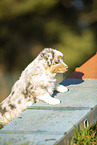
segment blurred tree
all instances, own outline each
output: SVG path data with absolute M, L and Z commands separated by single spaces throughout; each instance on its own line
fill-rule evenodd
M 83 8 L 85 3 L 87 4 L 86 0 L 84 4 L 81 0 L 79 2 L 79 3 L 74 0 L 65 1 L 53 0 L 52 1 L 46 0 L 41 1 L 41 0 L 32 1 L 32 0 L 25 1 L 25 0 L 18 1 L 18 0 L 13 1 L 11 0 L 2 0 L 4 1 L 0 1 L 0 47 L 1 59 L 3 63 L 4 65 L 5 63 L 5 70 L 9 71 L 12 70 L 16 70 L 16 66 L 18 66 L 18 69 L 21 70 L 32 60 L 30 55 L 31 55 L 32 49 L 36 50 L 33 48 L 41 46 L 40 50 L 40 47 L 36 54 L 34 50 L 35 55 L 32 54 L 34 58 L 39 52 L 42 48 L 43 47 L 55 47 L 60 49 L 64 52 L 66 56 L 64 57 L 69 58 L 69 53 L 73 54 L 72 59 L 72 63 L 70 63 L 70 67 L 71 71 L 73 65 L 73 69 L 76 65 L 80 65 L 81 61 L 83 62 L 81 58 L 78 63 L 77 58 L 81 55 L 85 57 L 83 57 L 86 61 L 85 55 L 89 57 L 93 54 L 95 46 L 94 37 L 94 35 L 91 30 L 87 27 L 88 31 L 83 29 L 82 31 L 82 29 L 83 23 L 82 25 L 83 18 L 80 22 L 78 18 L 80 14 L 82 10 L 81 8 L 79 12 L 76 8 L 80 8 L 83 4 Z M 69 59 L 66 59 L 67 63 L 69 63 Z M 25 59 L 25 64 L 24 62 Z
M 26 0 L 28 1 L 24 0 L 13 0 L 15 1 L 11 0 L 2 0 L 4 1 L 0 1 L 0 19 L 10 19 L 17 16 L 23 15 L 30 12 L 45 13 L 46 11 L 57 3 L 58 3 L 58 0 L 51 0 L 53 1 L 45 0 L 40 1 L 42 0 Z

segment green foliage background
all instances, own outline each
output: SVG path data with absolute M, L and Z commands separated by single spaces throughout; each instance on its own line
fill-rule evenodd
M 80 20 L 80 16 L 86 14 L 87 12 L 92 10 L 92 6 L 91 1 L 85 2 L 87 1 L 83 0 L 84 8 L 80 9 L 74 7 L 71 0 L 65 1 L 67 0 L 13 0 L 2 0 L 0 3 L 0 84 L 1 92 L 0 96 L 6 97 L 15 80 L 17 79 L 21 72 L 37 55 L 43 48 L 48 47 L 52 47 L 61 51 L 64 55 L 64 59 L 65 63 L 69 66 L 69 70 L 67 75 L 73 71 L 77 67 L 84 63 L 88 59 L 95 54 L 96 50 L 96 27 L 94 27 L 93 22 L 91 25 L 83 21 L 85 20 Z M 9 86 L 8 82 L 9 80 Z

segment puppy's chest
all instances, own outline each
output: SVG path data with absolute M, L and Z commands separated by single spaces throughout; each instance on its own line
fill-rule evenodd
M 57 81 L 53 80 L 50 80 L 47 85 L 46 88 L 48 92 L 52 95 L 54 90 L 55 90 L 55 82 Z

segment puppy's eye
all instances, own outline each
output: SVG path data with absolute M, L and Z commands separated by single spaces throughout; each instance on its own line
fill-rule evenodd
M 58 64 L 60 62 L 59 58 L 56 62 L 55 60 L 55 64 Z

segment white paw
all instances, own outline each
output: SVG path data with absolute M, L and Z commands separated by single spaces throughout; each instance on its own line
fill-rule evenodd
M 47 93 L 41 96 L 38 96 L 37 98 L 42 101 L 52 105 L 55 105 L 60 104 L 60 100 L 52 97 L 48 94 L 50 93 Z
M 48 104 L 55 105 L 60 104 L 60 100 L 55 98 L 52 98 L 48 101 L 47 102 Z
M 68 91 L 67 87 L 63 86 L 64 85 L 61 85 L 57 86 L 57 91 L 63 93 Z

